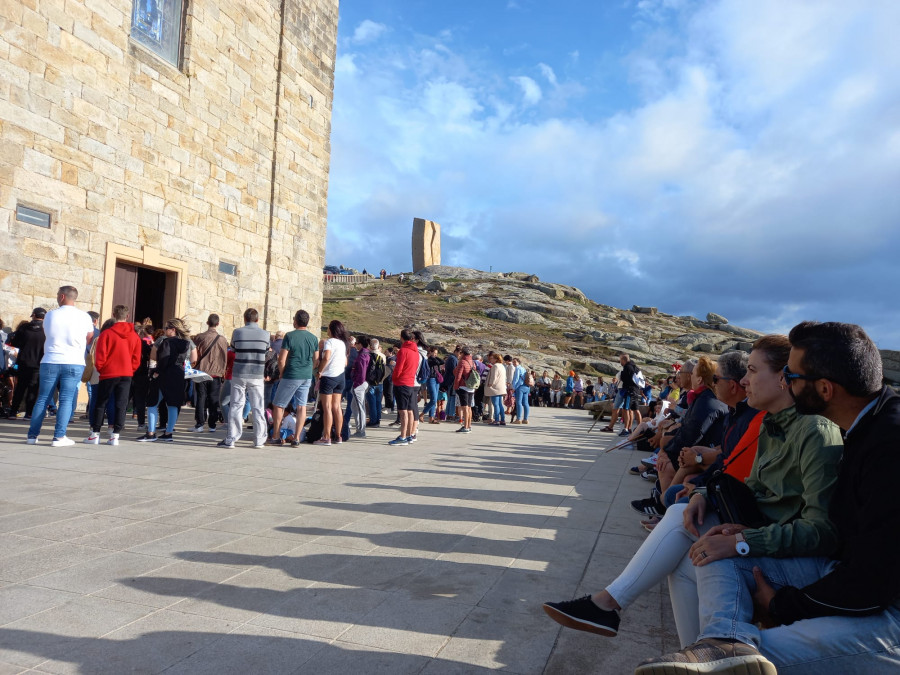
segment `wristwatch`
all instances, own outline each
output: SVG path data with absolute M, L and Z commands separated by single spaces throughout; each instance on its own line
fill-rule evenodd
M 750 552 L 750 548 L 744 537 L 742 533 L 737 533 L 735 536 L 737 542 L 735 548 L 738 555 L 743 557 L 748 556 Z
M 696 462 L 698 465 L 703 463 L 703 457 L 702 453 L 697 453 L 695 458 Z

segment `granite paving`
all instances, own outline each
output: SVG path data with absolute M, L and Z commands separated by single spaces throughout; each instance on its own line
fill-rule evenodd
M 646 536 L 627 501 L 647 495 L 649 485 L 626 471 L 641 458 L 629 450 L 604 451 L 620 439 L 589 428 L 591 419 L 583 411 L 535 408 L 528 426 L 493 427 L 476 424 L 471 434 L 455 434 L 456 424 L 421 425 L 418 443 L 403 447 L 387 446 L 397 428 L 384 426 L 343 445 L 253 449 L 246 438 L 233 449 L 215 448 L 223 433 L 189 433 L 190 408 L 186 408 L 173 443 L 138 443 L 134 421 L 123 431 L 121 444 L 49 447 L 51 419 L 38 445 L 25 445 L 26 421 L 0 421 L 0 673 L 391 673 L 629 673 L 642 658 L 678 648 L 667 590 L 663 583 L 624 613 L 620 636 L 611 639 L 562 628 L 544 615 L 540 603 L 593 592 L 616 576 Z M 80 442 L 88 433 L 84 421 L 72 424 L 69 435 Z

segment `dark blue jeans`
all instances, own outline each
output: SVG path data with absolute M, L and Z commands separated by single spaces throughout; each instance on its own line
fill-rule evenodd
M 383 387 L 382 383 L 369 387 L 366 393 L 366 400 L 369 412 L 369 419 L 371 424 L 380 424 L 382 409 Z

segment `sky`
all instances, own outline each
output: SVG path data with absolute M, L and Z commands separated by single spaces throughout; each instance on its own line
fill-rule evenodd
M 412 218 L 430 219 L 442 225 L 442 263 L 503 272 L 529 272 L 545 280 L 576 286 L 597 302 L 625 308 L 646 304 L 677 315 L 719 313 L 738 325 L 782 333 L 802 319 L 861 323 L 882 348 L 900 349 L 897 297 L 900 286 L 900 77 L 900 3 L 893 0 L 716 0 L 454 0 L 341 0 L 332 124 L 326 263 L 369 270 L 410 271 Z

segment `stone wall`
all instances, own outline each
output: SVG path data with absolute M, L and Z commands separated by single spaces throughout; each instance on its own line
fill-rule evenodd
M 183 63 L 177 69 L 130 39 L 132 0 L 8 0 L 1 5 L 5 28 L 0 33 L 0 234 L 0 314 L 9 324 L 37 305 L 52 306 L 57 286 L 66 282 L 79 287 L 83 307 L 100 310 L 108 244 L 156 249 L 164 255 L 190 264 L 182 310 L 197 327 L 209 311 L 219 312 L 228 331 L 248 305 L 259 308 L 270 329 L 289 328 L 292 313 L 302 305 L 319 325 L 321 304 L 338 0 L 285 0 L 283 42 L 281 4 L 270 0 L 196 0 L 187 3 Z M 15 220 L 17 202 L 52 212 L 54 223 L 49 230 Z M 220 260 L 238 264 L 237 277 L 217 271 Z

